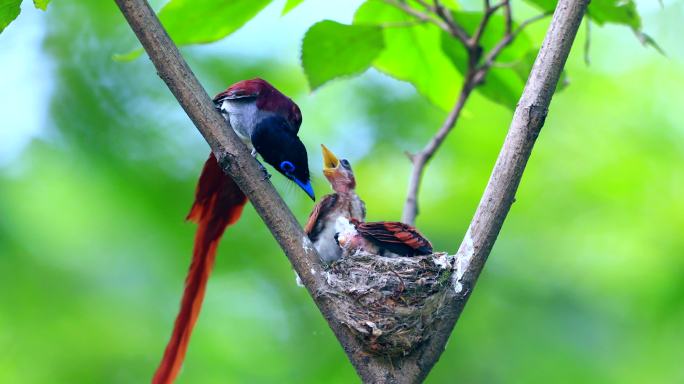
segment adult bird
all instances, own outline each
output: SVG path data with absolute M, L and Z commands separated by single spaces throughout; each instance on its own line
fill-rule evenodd
M 223 172 L 214 156 L 210 155 L 204 166 L 196 189 L 195 200 L 187 219 L 198 223 L 192 260 L 187 276 L 180 309 L 175 322 L 173 331 L 160 364 L 152 380 L 153 384 L 172 383 L 180 370 L 187 348 L 191 333 L 200 311 L 208 278 L 213 267 L 218 243 L 225 229 L 239 219 L 248 199 L 229 175 Z M 235 83 L 214 98 L 214 104 L 240 138 L 252 151 L 253 155 L 259 154 L 263 160 L 287 178 L 293 181 L 314 200 L 314 194 L 310 181 L 306 149 L 297 135 L 302 119 L 300 109 L 294 102 L 263 79 L 256 78 Z
M 335 225 L 340 217 L 350 220 L 364 221 L 366 212 L 364 203 L 355 192 L 356 183 L 354 175 L 349 162 L 345 159 L 340 160 L 325 146 L 321 144 L 323 157 L 323 173 L 330 183 L 334 192 L 323 197 L 315 206 L 304 228 L 305 232 L 318 252 L 323 262 L 329 263 L 340 258 L 343 251 L 335 241 L 335 235 L 338 230 Z

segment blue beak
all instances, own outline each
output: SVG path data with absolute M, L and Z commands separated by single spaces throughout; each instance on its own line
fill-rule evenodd
M 293 178 L 293 180 L 299 187 L 303 189 L 312 200 L 315 201 L 315 196 L 313 188 L 310 181 L 308 181 L 305 183 L 296 178 Z

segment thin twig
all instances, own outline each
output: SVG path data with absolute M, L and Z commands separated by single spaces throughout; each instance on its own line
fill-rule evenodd
M 377 24 L 379 27 L 384 28 L 407 28 L 426 23 L 428 22 L 425 20 L 420 20 L 416 20 L 400 22 L 388 22 Z
M 395 7 L 422 21 L 431 23 L 437 26 L 441 29 L 448 33 L 451 33 L 451 28 L 444 22 L 442 20 L 431 17 L 429 14 L 421 12 L 407 4 L 407 3 L 395 0 L 381 0 L 386 3 Z
M 418 195 L 425 167 L 429 161 L 456 124 L 466 100 L 474 89 L 483 82 L 494 62 L 503 49 L 511 43 L 523 31 L 525 27 L 534 22 L 550 15 L 550 13 L 544 13 L 524 21 L 513 31 L 505 35 L 486 55 L 482 63 L 478 67 L 479 53 L 474 50 L 469 50 L 469 65 L 461 91 L 454 107 L 448 115 L 441 127 L 422 150 L 412 156 L 413 168 L 409 180 L 406 198 L 402 215 L 402 222 L 413 225 L 418 214 Z M 510 6 L 504 2 L 502 6 L 506 8 Z M 486 25 L 486 21 L 481 21 L 480 25 Z
M 508 35 L 512 33 L 512 27 L 513 23 L 512 18 L 512 11 L 510 3 L 510 0 L 503 0 L 502 4 L 504 8 L 505 30 L 505 35 Z
M 586 30 L 585 36 L 584 53 L 584 58 L 585 64 L 586 66 L 590 66 L 590 62 L 591 62 L 590 58 L 591 38 L 591 23 L 589 19 L 588 18 L 584 20 Z
M 483 16 L 471 39 L 471 44 L 475 46 L 479 44 L 483 33 L 492 15 L 495 11 L 495 9 L 493 10 L 490 4 L 490 0 L 484 0 L 484 9 Z
M 494 6 L 491 5 L 490 0 L 484 0 L 484 5 L 483 16 L 474 33 L 469 42 L 470 48 L 471 46 L 469 61 L 469 67 L 471 70 L 476 67 L 482 54 L 480 42 L 483 34 L 493 14 L 500 8 L 508 4 L 508 0 L 504 0 Z M 506 7 L 510 10 L 510 6 Z
M 410 224 L 414 224 L 418 211 L 418 193 L 424 171 L 427 164 L 454 126 L 472 90 L 471 81 L 472 76 L 467 76 L 456 103 L 437 132 L 420 152 L 411 156 L 410 158 L 413 164 L 413 169 L 410 177 L 407 195 L 403 211 L 402 222 Z
M 436 14 L 449 26 L 451 34 L 456 38 L 463 44 L 470 49 L 473 49 L 473 46 L 469 44 L 469 38 L 468 34 L 465 30 L 459 23 L 455 21 L 451 12 L 446 6 L 442 5 L 439 0 L 434 0 L 434 13 Z
M 505 35 L 503 39 L 493 48 L 490 51 L 485 57 L 484 61 L 482 65 L 484 67 L 489 68 L 496 59 L 503 49 L 513 42 L 516 37 L 528 26 L 533 23 L 540 20 L 552 15 L 552 12 L 546 12 L 530 18 L 522 22 L 512 33 Z

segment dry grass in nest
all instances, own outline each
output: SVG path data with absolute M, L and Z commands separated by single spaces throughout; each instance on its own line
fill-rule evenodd
M 428 339 L 435 321 L 442 315 L 442 307 L 447 290 L 453 289 L 452 280 L 454 257 L 441 252 L 432 255 L 411 257 L 387 257 L 366 253 L 359 253 L 354 255 L 345 255 L 338 261 L 331 264 L 327 272 L 328 290 L 322 294 L 335 303 L 342 322 L 348 326 L 369 352 L 389 356 L 398 356 L 405 355 Z

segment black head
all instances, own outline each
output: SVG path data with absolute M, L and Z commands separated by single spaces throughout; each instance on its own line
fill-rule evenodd
M 300 187 L 313 199 L 315 199 L 313 189 L 311 185 L 308 164 L 308 159 L 306 149 L 301 141 L 291 128 L 287 120 L 280 116 L 274 115 L 260 121 L 256 126 L 252 134 L 251 140 L 254 147 L 264 160 L 282 174 L 293 181 Z

